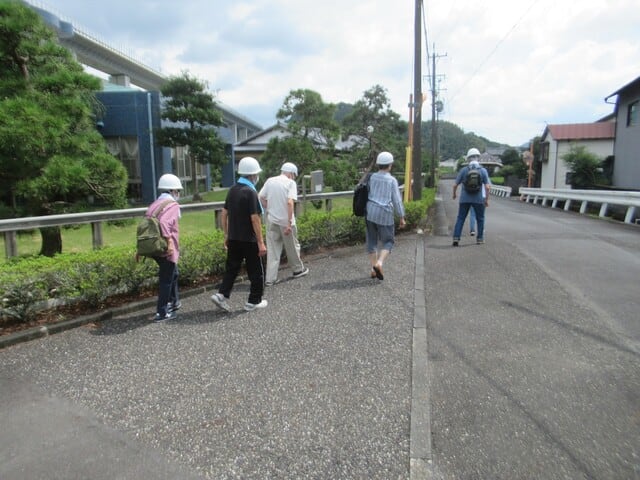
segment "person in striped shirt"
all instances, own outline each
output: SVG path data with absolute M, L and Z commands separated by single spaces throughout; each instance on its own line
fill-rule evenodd
M 382 152 L 377 156 L 376 163 L 378 170 L 370 176 L 368 183 L 369 192 L 366 213 L 366 246 L 371 265 L 370 277 L 384 280 L 383 265 L 393 247 L 395 240 L 395 220 L 394 213 L 400 217 L 399 228 L 405 228 L 405 213 L 397 179 L 390 174 L 394 159 L 392 154 L 388 152 Z

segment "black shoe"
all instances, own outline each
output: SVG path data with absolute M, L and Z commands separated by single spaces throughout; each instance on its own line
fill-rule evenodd
M 459 246 L 459 241 L 458 239 L 454 239 L 452 245 L 452 246 L 456 247 Z
M 177 315 L 175 311 L 171 311 L 173 312 L 167 312 L 164 316 L 160 316 L 162 315 L 157 312 L 154 318 L 154 322 L 163 322 L 169 320 L 176 319 Z
M 373 267 L 374 273 L 375 271 L 376 277 L 380 280 L 384 280 L 384 276 L 383 274 L 382 267 L 377 265 Z

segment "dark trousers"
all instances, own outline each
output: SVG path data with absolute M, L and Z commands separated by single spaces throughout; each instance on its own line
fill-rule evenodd
M 157 305 L 157 313 L 163 316 L 167 313 L 167 303 L 177 303 L 179 299 L 178 288 L 178 269 L 177 264 L 170 261 L 164 257 L 153 257 L 159 268 L 159 289 Z
M 245 242 L 229 240 L 227 244 L 228 249 L 226 261 L 225 272 L 219 292 L 229 299 L 235 282 L 243 262 L 245 262 L 247 274 L 250 282 L 250 291 L 248 302 L 253 304 L 257 304 L 261 302 L 264 289 L 264 271 L 262 261 L 258 254 L 258 247 L 256 242 Z

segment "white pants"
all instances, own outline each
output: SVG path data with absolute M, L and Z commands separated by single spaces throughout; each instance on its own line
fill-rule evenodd
M 300 245 L 297 239 L 297 229 L 294 225 L 290 234 L 286 235 L 284 233 L 285 227 L 273 223 L 267 222 L 266 233 L 267 255 L 267 267 L 266 271 L 265 282 L 275 282 L 277 278 L 283 246 L 286 253 L 288 264 L 294 273 L 302 271 L 304 267 L 300 257 Z

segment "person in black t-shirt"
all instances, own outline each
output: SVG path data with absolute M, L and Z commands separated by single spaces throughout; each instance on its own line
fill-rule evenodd
M 250 281 L 250 289 L 249 298 L 243 309 L 250 311 L 267 306 L 267 300 L 262 298 L 264 290 L 264 275 L 263 264 L 260 257 L 266 255 L 266 246 L 263 238 L 261 217 L 262 209 L 255 186 L 258 181 L 261 169 L 257 160 L 251 157 L 245 157 L 238 163 L 238 173 L 240 177 L 237 182 L 228 192 L 222 212 L 221 219 L 224 232 L 224 243 L 227 253 L 224 277 L 218 292 L 212 295 L 211 299 L 217 306 L 226 311 L 230 311 L 228 300 L 243 262 L 245 262 L 248 277 Z

